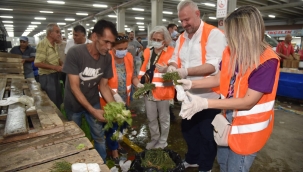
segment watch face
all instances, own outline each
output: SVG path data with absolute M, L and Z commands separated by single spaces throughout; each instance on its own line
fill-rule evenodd
M 221 8 L 225 7 L 226 5 L 226 0 L 219 0 L 218 6 Z

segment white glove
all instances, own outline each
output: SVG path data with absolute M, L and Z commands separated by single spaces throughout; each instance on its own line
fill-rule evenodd
M 173 72 L 177 70 L 176 67 L 175 67 L 172 65 L 170 65 L 169 67 L 168 65 L 167 72 L 171 73 L 169 72 Z
M 145 86 L 143 84 L 139 83 L 135 86 L 138 88 L 143 88 Z
M 187 79 L 180 79 L 182 80 L 177 80 L 177 82 L 183 84 L 181 85 L 186 92 L 188 90 L 191 89 L 192 85 L 192 81 Z
M 188 102 L 182 102 L 182 104 L 179 116 L 180 116 L 184 119 L 191 119 L 193 115 L 194 115 L 198 112 L 208 108 L 208 100 L 204 98 L 199 97 L 199 96 L 194 95 L 190 94 L 192 93 L 186 92 L 186 94 L 188 98 L 190 101 Z
M 163 63 L 163 66 L 157 63 L 156 65 L 156 69 L 161 73 L 166 73 L 168 68 L 168 67 L 163 61 L 162 65 Z
M 187 77 L 188 76 L 188 72 L 186 68 L 178 68 L 176 71 L 178 72 L 179 76 L 183 79 Z
M 113 95 L 114 99 L 116 102 L 125 104 L 125 103 L 122 98 L 118 93 L 117 93 Z

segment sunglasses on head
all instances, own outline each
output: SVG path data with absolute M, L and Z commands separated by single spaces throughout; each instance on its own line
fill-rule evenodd
M 116 39 L 116 41 L 124 40 L 128 40 L 128 36 L 117 36 Z

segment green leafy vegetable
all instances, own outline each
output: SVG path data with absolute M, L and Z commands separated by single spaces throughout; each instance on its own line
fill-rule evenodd
M 121 126 L 126 122 L 129 125 L 133 124 L 132 123 L 131 112 L 128 110 L 126 110 L 125 106 L 123 103 L 111 102 L 109 103 L 107 103 L 105 107 L 104 105 L 104 110 L 105 112 L 104 116 L 107 121 L 106 126 L 105 124 L 104 128 L 107 132 L 110 128 L 113 128 L 113 123 L 117 123 L 118 124 L 118 128 L 114 134 L 111 139 L 114 140 L 118 140 Z
M 166 81 L 173 81 L 175 85 L 181 85 L 176 81 L 178 80 L 182 79 L 181 78 L 178 73 L 179 72 L 173 72 L 169 73 L 166 73 L 162 75 L 163 80 Z
M 83 149 L 85 146 L 84 144 L 79 144 L 76 148 L 79 150 Z
M 149 91 L 153 90 L 155 87 L 155 85 L 150 83 L 146 83 L 145 82 L 144 87 L 140 88 L 135 92 L 134 91 L 133 98 L 138 99 L 139 99 L 139 97 L 144 95 Z

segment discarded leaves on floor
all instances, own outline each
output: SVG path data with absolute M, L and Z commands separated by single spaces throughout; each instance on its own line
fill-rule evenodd
M 72 166 L 72 164 L 64 160 L 63 161 L 59 161 L 54 163 L 50 170 L 52 171 L 50 172 L 72 172 L 71 164 Z
M 152 168 L 150 167 L 156 168 L 159 170 L 168 171 L 166 170 L 173 169 L 176 165 L 174 161 L 173 161 L 167 152 L 166 152 L 162 149 L 150 149 L 152 150 L 148 150 L 145 152 L 145 156 L 141 158 L 141 166 L 145 168 Z

